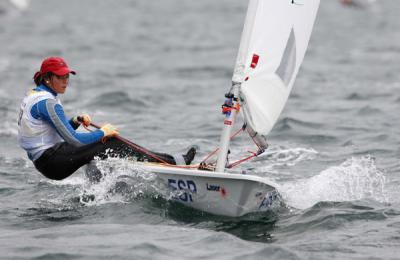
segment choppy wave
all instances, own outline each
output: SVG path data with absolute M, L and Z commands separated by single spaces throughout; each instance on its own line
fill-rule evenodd
M 205 66 L 201 67 L 191 67 L 179 68 L 173 72 L 179 77 L 182 78 L 192 78 L 194 74 L 197 77 L 201 76 L 209 78 L 210 77 L 221 77 L 225 76 L 228 77 L 232 75 L 232 73 L 231 68 L 227 67 L 217 66 Z
M 366 115 L 371 116 L 373 114 L 381 114 L 382 112 L 382 110 L 378 108 L 369 106 L 366 106 L 359 109 L 358 114 L 363 116 Z
M 314 129 L 322 127 L 322 124 L 318 123 L 308 122 L 303 120 L 295 119 L 290 117 L 287 117 L 280 119 L 274 128 L 278 132 L 286 130 L 293 129 L 297 127 L 302 127 Z
M 141 100 L 135 100 L 131 99 L 128 93 L 121 91 L 113 91 L 115 92 L 110 92 L 104 93 L 96 97 L 91 103 L 92 106 L 100 106 L 98 105 L 105 106 L 111 106 L 109 107 L 116 106 L 120 106 L 126 104 L 131 104 L 135 103 L 135 104 L 144 106 L 145 104 L 146 103 Z
M 354 201 L 352 202 L 319 202 L 311 207 L 292 214 L 287 220 L 287 224 L 278 231 L 287 236 L 293 237 L 296 235 L 303 235 L 309 231 L 318 232 L 325 230 L 330 230 L 330 231 L 339 229 L 349 225 L 349 223 L 360 221 L 385 221 L 391 214 L 398 215 L 399 211 L 392 212 L 378 204 L 369 202 Z
M 7 70 L 10 65 L 10 61 L 9 60 L 4 58 L 0 58 L 0 72 L 3 72 Z
M 98 106 L 105 107 L 134 107 L 136 108 L 147 107 L 147 104 L 143 99 L 139 98 L 132 99 L 128 93 L 121 91 L 113 91 L 115 92 L 110 92 L 104 93 L 96 97 L 95 99 L 91 101 L 90 106 L 93 107 L 100 107 Z M 134 104 L 134 106 L 131 105 Z
M 346 98 L 346 100 L 368 100 L 370 97 L 369 96 L 367 97 L 362 94 L 356 92 L 349 94 Z
M 11 136 L 16 137 L 18 135 L 18 131 L 16 126 L 17 124 L 18 123 L 14 122 L 5 121 L 0 129 L 0 137 L 6 137 Z
M 301 162 L 308 161 L 315 159 L 319 152 L 312 148 L 297 147 L 275 146 L 271 146 L 265 153 L 253 160 L 257 168 L 257 172 L 266 172 L 271 173 L 280 174 L 280 170 L 282 166 L 293 167 Z
M 55 203 L 63 203 L 66 197 L 74 201 L 87 206 L 97 206 L 110 203 L 126 203 L 145 196 L 151 196 L 155 194 L 160 194 L 160 188 L 157 186 L 156 177 L 153 173 L 145 171 L 130 160 L 117 158 L 110 158 L 106 160 L 99 160 L 95 161 L 96 168 L 101 171 L 102 177 L 99 181 L 93 181 L 81 175 L 76 175 L 61 181 L 57 181 L 47 180 L 46 182 L 52 185 L 63 187 L 73 187 L 72 190 L 68 188 L 66 192 L 53 200 L 46 200 Z
M 367 156 L 365 157 L 349 159 L 338 166 L 331 167 L 308 179 L 283 184 L 280 191 L 287 203 L 292 207 L 302 209 L 308 208 L 319 202 L 329 201 L 338 202 L 368 199 L 384 203 L 388 202 L 386 186 L 386 178 L 384 173 L 378 169 L 372 157 Z
M 87 194 L 95 196 L 94 197 L 93 201 L 87 201 L 88 205 L 95 204 L 99 204 L 113 202 L 126 202 L 134 200 L 143 196 L 150 196 L 154 194 L 158 194 L 159 189 L 156 182 L 156 175 L 150 172 L 145 171 L 133 163 L 129 160 L 115 158 L 111 158 L 104 161 L 96 161 L 96 166 L 101 172 L 103 176 L 101 180 L 97 183 L 87 182 L 82 186 L 81 195 L 83 196 Z

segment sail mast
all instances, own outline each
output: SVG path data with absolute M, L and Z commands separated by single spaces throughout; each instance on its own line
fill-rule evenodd
M 237 111 L 237 107 L 240 84 L 233 84 L 232 88 L 230 93 L 226 94 L 227 100 L 225 104 L 231 107 L 230 111 L 226 113 L 226 116 L 224 120 L 224 127 L 221 134 L 219 149 L 216 168 L 215 170 L 218 172 L 224 172 L 226 166 L 229 147 L 230 141 L 230 136 L 232 128 L 235 122 Z
M 232 87 L 230 91 L 226 96 L 232 107 L 236 108 L 239 101 L 239 94 L 241 85 L 244 79 L 244 74 L 245 64 L 247 56 L 247 52 L 252 32 L 252 28 L 255 20 L 257 8 L 259 0 L 249 0 L 249 3 L 244 26 L 242 34 L 241 39 L 239 50 L 235 67 L 232 79 Z M 238 111 L 236 109 L 232 109 L 231 112 L 227 113 L 224 122 L 224 127 L 221 134 L 220 141 L 219 150 L 216 168 L 216 172 L 224 172 L 227 162 L 227 158 L 230 142 L 230 136 L 235 120 Z

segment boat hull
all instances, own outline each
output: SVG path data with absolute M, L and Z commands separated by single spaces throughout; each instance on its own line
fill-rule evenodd
M 251 213 L 269 210 L 279 198 L 276 184 L 258 176 L 217 172 L 184 169 L 172 167 L 154 166 L 144 166 L 145 170 L 149 171 L 157 175 L 157 179 L 165 185 L 170 192 L 170 199 L 199 210 L 213 214 L 234 217 L 239 217 Z

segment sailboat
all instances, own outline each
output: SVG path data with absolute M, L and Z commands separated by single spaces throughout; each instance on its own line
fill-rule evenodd
M 244 119 L 246 130 L 257 145 L 259 150 L 255 155 L 261 154 L 267 148 L 266 137 L 273 127 L 285 105 L 304 57 L 307 48 L 319 5 L 319 0 L 250 0 L 232 79 L 232 86 L 226 96 L 224 111 L 225 115 L 216 164 L 212 167 L 207 167 L 204 162 L 201 168 L 193 169 L 180 168 L 169 165 L 149 164 L 143 166 L 146 170 L 156 174 L 158 179 L 162 181 L 173 193 L 173 200 L 196 209 L 213 214 L 234 217 L 238 217 L 250 213 L 269 210 L 275 201 L 279 199 L 279 185 L 265 178 L 253 175 L 229 172 L 228 153 L 230 145 L 230 137 L 240 106 Z

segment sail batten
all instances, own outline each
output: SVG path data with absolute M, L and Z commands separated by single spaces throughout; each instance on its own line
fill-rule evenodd
M 245 120 L 250 129 L 252 134 L 257 133 L 260 137 L 268 134 L 278 119 L 290 93 L 306 51 L 319 4 L 319 0 L 306 0 L 300 5 L 294 4 L 288 0 L 250 0 L 233 76 L 232 81 L 241 84 L 240 93 Z

